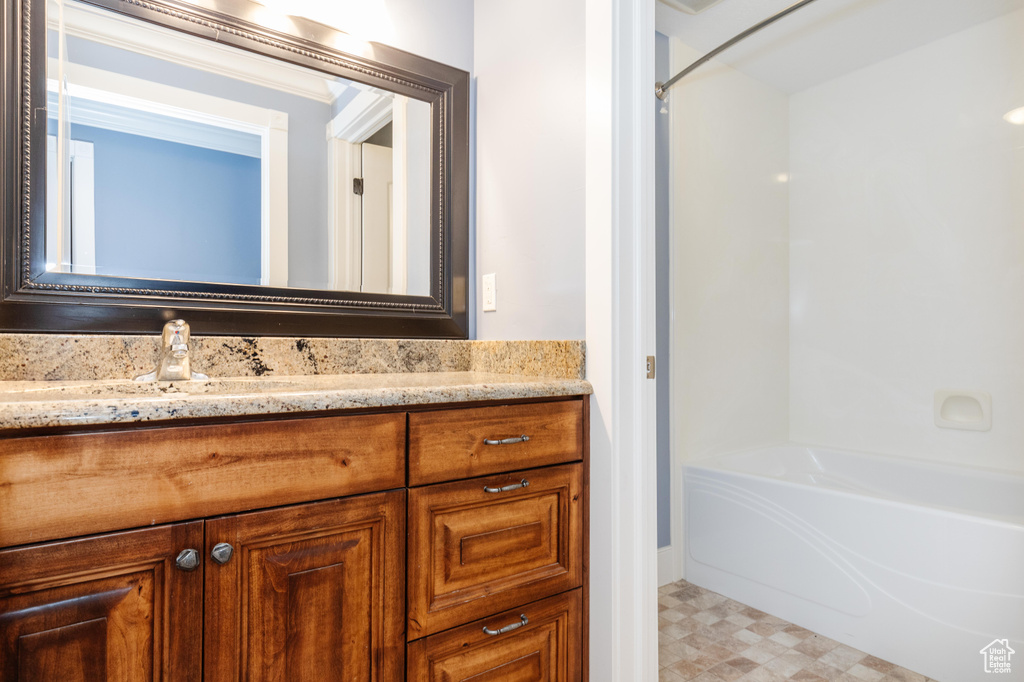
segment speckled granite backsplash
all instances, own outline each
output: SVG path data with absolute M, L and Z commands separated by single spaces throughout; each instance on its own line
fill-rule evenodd
M 570 379 L 585 379 L 585 346 L 583 341 L 498 341 L 406 340 L 251 337 L 191 337 L 192 369 L 216 377 L 234 377 L 474 371 Z M 0 381 L 48 380 L 61 381 L 128 379 L 152 370 L 157 362 L 159 335 L 136 336 L 86 335 L 0 334 Z

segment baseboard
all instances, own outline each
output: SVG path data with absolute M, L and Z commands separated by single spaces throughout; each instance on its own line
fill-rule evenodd
M 675 576 L 674 548 L 670 545 L 658 549 L 658 583 L 659 587 L 679 580 L 683 576 Z

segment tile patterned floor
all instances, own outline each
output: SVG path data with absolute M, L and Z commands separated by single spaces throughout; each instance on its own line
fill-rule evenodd
M 682 581 L 659 588 L 659 648 L 660 682 L 870 682 L 935 682 L 924 676 L 902 668 L 697 586 Z

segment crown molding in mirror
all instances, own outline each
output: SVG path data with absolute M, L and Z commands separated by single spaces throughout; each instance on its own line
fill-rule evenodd
M 46 0 L 14 0 L 4 3 L 0 39 L 3 96 L 2 147 L 4 176 L 0 188 L 3 211 L 0 318 L 1 331 L 116 333 L 157 332 L 166 320 L 183 317 L 204 334 L 339 336 L 391 338 L 466 338 L 468 327 L 468 167 L 469 77 L 466 72 L 389 47 L 360 41 L 318 23 L 297 18 L 276 17 L 289 26 L 270 27 L 260 22 L 267 16 L 265 8 L 247 0 L 206 0 L 200 5 L 170 0 L 86 0 L 82 2 L 206 39 L 426 101 L 431 103 L 431 269 L 430 296 L 413 296 L 97 276 L 46 271 L 42 235 L 45 222 L 46 48 Z

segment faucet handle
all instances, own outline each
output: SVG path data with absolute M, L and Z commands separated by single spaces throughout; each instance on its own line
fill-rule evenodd
M 186 381 L 191 379 L 200 380 L 208 379 L 207 375 L 191 371 L 189 351 L 190 327 L 183 319 L 174 319 L 165 323 L 162 332 L 162 339 L 161 357 L 156 367 L 153 371 L 134 378 L 138 382 L 159 381 Z
M 164 347 L 171 347 L 184 345 L 186 350 L 190 335 L 190 328 L 187 322 L 181 319 L 176 319 L 167 322 L 163 327 L 162 338 L 162 343 Z

